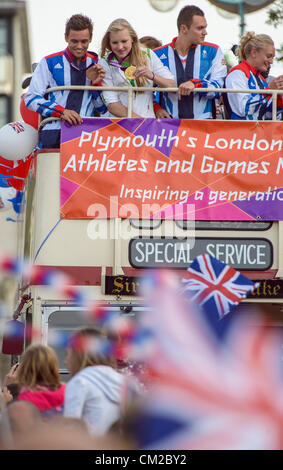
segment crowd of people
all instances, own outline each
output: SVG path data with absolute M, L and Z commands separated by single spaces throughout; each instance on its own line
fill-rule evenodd
M 83 328 L 71 335 L 66 351 L 65 364 L 71 376 L 67 383 L 60 383 L 58 358 L 53 348 L 40 343 L 33 343 L 27 348 L 18 364 L 14 364 L 4 380 L 0 400 L 0 448 L 20 448 L 35 449 L 41 446 L 50 446 L 64 449 L 65 445 L 80 449 L 85 436 L 83 448 L 95 448 L 95 445 L 100 445 L 100 439 L 107 437 L 104 445 L 123 445 L 123 420 L 127 412 L 141 392 L 138 381 L 118 371 L 117 360 L 113 355 L 102 352 L 96 347 L 98 339 L 107 337 L 107 333 L 96 328 Z M 53 428 L 54 437 L 49 434 Z M 73 438 L 71 432 L 75 433 Z
M 133 26 L 125 19 L 119 18 L 111 22 L 102 38 L 100 55 L 88 50 L 93 34 L 93 24 L 91 19 L 80 14 L 75 14 L 67 21 L 65 31 L 66 49 L 43 58 L 37 66 L 25 97 L 25 106 L 47 118 L 59 118 L 71 125 L 82 124 L 82 117 L 96 116 L 118 118 L 128 116 L 128 93 L 121 90 L 121 87 L 141 87 L 141 91 L 133 93 L 132 117 L 164 118 L 207 119 L 215 118 L 217 114 L 217 99 L 223 99 L 217 90 L 224 87 L 231 89 L 255 90 L 267 88 L 277 90 L 283 89 L 283 74 L 267 83 L 266 79 L 275 55 L 275 47 L 271 38 L 267 35 L 248 32 L 241 40 L 238 50 L 239 64 L 232 68 L 227 75 L 227 68 L 223 52 L 219 46 L 205 41 L 207 33 L 207 23 L 204 12 L 198 6 L 188 5 L 181 9 L 177 19 L 178 36 L 165 46 L 156 38 L 148 36 L 139 39 Z M 223 93 L 226 117 L 239 120 L 271 119 L 272 94 L 246 93 Z M 40 147 L 45 148 L 58 148 L 60 144 L 60 119 L 50 119 L 40 132 Z M 95 91 L 90 88 L 86 90 L 69 90 L 46 93 L 47 88 L 72 85 L 119 87 L 117 91 Z M 283 108 L 282 94 L 277 95 L 277 111 L 281 112 Z M 162 92 L 161 88 L 174 88 L 178 91 Z M 145 91 L 145 87 L 155 87 L 157 92 Z M 202 92 L 196 92 L 196 88 L 201 88 Z M 205 92 L 205 87 L 211 91 Z

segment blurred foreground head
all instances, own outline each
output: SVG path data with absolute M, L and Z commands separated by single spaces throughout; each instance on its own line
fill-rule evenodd
M 22 450 L 98 450 L 102 449 L 117 450 L 129 448 L 127 442 L 116 436 L 109 435 L 102 437 L 93 438 L 88 432 L 85 423 L 81 419 L 69 418 L 61 416 L 56 416 L 49 421 L 43 422 L 36 428 L 32 429 L 28 432 L 17 435 L 13 443 L 13 449 Z
M 15 437 L 23 435 L 33 430 L 39 426 L 42 422 L 42 420 L 40 412 L 36 406 L 29 402 L 20 400 L 18 401 L 14 401 L 7 406 L 7 413 L 9 421 L 10 428 L 13 436 Z

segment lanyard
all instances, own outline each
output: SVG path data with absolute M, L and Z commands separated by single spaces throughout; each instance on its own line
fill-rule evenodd
M 131 53 L 131 50 L 126 56 L 119 60 L 115 61 L 112 59 L 116 56 L 115 55 L 112 51 L 108 56 L 107 60 L 109 64 L 115 67 L 119 68 L 123 70 L 125 70 L 127 69 L 129 65 L 121 65 L 124 61 Z
M 74 63 L 69 53 L 68 49 L 67 47 L 64 51 L 64 55 L 70 64 L 70 66 L 74 68 L 74 69 L 78 71 L 83 72 L 87 70 L 95 64 L 97 63 L 97 59 L 93 58 L 95 61 L 95 62 L 90 64 L 89 66 L 80 68 Z

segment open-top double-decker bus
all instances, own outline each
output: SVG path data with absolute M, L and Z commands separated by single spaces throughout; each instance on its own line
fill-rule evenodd
M 259 287 L 245 300 L 245 307 L 257 303 L 264 311 L 271 324 L 281 325 L 283 310 L 283 212 L 281 208 L 282 192 L 280 182 L 283 165 L 282 144 L 282 121 L 276 121 L 276 108 L 271 121 L 228 121 L 220 119 L 206 121 L 176 120 L 132 119 L 130 105 L 128 118 L 118 119 L 99 118 L 85 119 L 82 126 L 71 127 L 62 123 L 60 149 L 38 150 L 25 186 L 22 222 L 19 226 L 19 242 L 22 254 L 44 271 L 56 268 L 73 279 L 73 283 L 89 295 L 125 315 L 136 315 L 144 309 L 143 299 L 139 291 L 140 278 L 150 269 L 172 269 L 182 277 L 190 264 L 197 255 L 206 252 L 235 268 L 250 278 L 260 281 Z M 50 331 L 75 329 L 84 322 L 80 313 L 84 307 L 61 295 L 55 287 L 19 283 L 18 303 L 25 294 L 30 297 L 23 308 L 22 319 L 41 332 L 43 341 L 47 344 Z M 130 87 L 128 91 L 130 104 L 134 88 Z M 61 353 L 58 349 L 62 372 L 64 369 Z

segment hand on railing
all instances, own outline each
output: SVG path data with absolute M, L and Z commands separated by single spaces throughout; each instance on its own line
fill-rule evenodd
M 194 90 L 195 86 L 193 82 L 189 80 L 179 85 L 178 90 L 178 99 L 180 100 L 182 96 L 189 96 L 192 91 Z
M 76 111 L 68 109 L 65 109 L 61 117 L 62 120 L 67 122 L 71 125 L 78 125 L 82 124 L 83 120 L 82 118 Z

